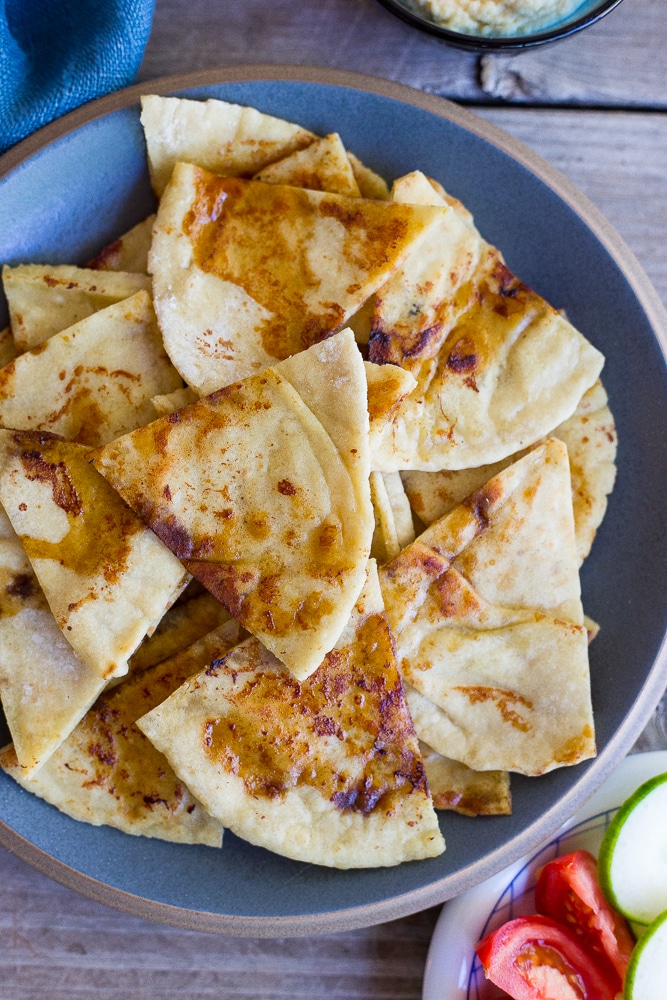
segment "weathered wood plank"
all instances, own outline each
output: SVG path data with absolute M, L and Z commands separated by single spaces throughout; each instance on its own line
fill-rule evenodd
M 185 6 L 181 0 L 157 0 L 153 29 L 139 75 L 140 80 L 217 66 L 250 63 L 287 63 L 348 69 L 403 82 L 441 96 L 479 102 L 501 99 L 516 102 L 667 108 L 667 87 L 665 81 L 667 29 L 663 0 L 628 0 L 593 27 L 559 43 L 507 57 L 488 57 L 480 64 L 478 56 L 455 49 L 399 20 L 373 0 L 245 0 L 239 4 L 226 0 L 200 0 Z

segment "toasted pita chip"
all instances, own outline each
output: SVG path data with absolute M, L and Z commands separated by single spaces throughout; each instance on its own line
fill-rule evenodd
M 3 280 L 9 308 L 10 323 L 17 351 L 22 352 L 32 349 L 52 336 L 111 304 L 128 298 L 143 290 L 150 291 L 151 283 L 147 275 L 111 271 L 107 273 L 65 265 L 55 266 L 24 265 L 3 268 Z
M 381 200 L 389 200 L 390 194 L 389 189 L 385 180 L 356 157 L 353 153 L 348 150 L 347 154 L 362 197 L 365 198 Z
M 175 770 L 215 817 L 241 837 L 287 857 L 337 868 L 372 867 L 438 855 L 445 848 L 426 785 L 421 758 L 395 665 L 391 637 L 383 610 L 374 564 L 367 583 L 336 647 L 310 679 L 298 683 L 255 638 L 246 642 L 188 682 L 159 707 L 137 721 L 138 726 L 167 757 Z
M 165 354 L 148 293 L 140 292 L 131 298 L 95 313 L 16 359 L 0 370 L 0 425 L 8 428 L 44 430 L 95 447 L 155 418 L 151 396 L 172 391 L 183 384 Z
M 387 428 L 391 425 L 402 404 L 416 385 L 414 377 L 408 372 L 395 365 L 378 365 L 364 362 L 367 381 L 369 418 L 371 441 L 371 461 L 374 471 L 376 448 L 381 450 L 386 439 Z
M 503 771 L 475 771 L 465 765 L 442 756 L 423 743 L 419 744 L 434 805 L 437 810 L 452 810 L 464 815 L 472 816 L 485 815 L 511 815 L 510 775 Z
M 433 525 L 379 573 L 402 676 L 421 696 L 418 713 L 409 702 L 419 737 L 438 752 L 478 770 L 511 770 L 537 775 L 558 766 L 576 763 L 595 754 L 586 635 L 580 596 L 567 452 L 564 443 L 551 439 L 502 472 Z
M 360 197 L 361 193 L 350 162 L 340 137 L 336 132 L 321 139 L 317 139 L 308 146 L 264 168 L 255 175 L 255 179 L 270 183 L 291 185 L 314 190 L 340 194 L 350 197 Z
M 50 610 L 19 539 L 13 529 L 4 509 L 0 507 L 0 699 L 14 744 L 18 765 L 25 776 L 33 774 L 69 734 L 102 690 L 105 682 L 78 659 L 62 634 Z
M 371 554 L 380 565 L 394 558 L 409 544 L 415 539 L 415 534 L 410 505 L 398 473 L 386 474 L 372 472 L 370 477 L 371 497 L 374 509 L 375 525 Z
M 102 249 L 87 265 L 91 269 L 147 274 L 148 254 L 152 238 L 152 230 L 156 215 L 152 214 Z
M 368 424 L 364 367 L 351 331 L 345 331 L 254 377 L 220 391 L 116 441 L 90 455 L 98 469 L 193 573 L 250 632 L 254 633 L 300 678 L 314 671 L 337 640 L 363 584 L 373 528 L 369 484 Z
M 486 243 L 454 200 L 447 203 L 421 174 L 417 198 L 413 174 L 410 183 L 395 185 L 394 198 L 425 201 L 447 207 L 440 223 L 376 295 L 376 312 L 369 344 L 369 360 L 380 363 L 391 362 L 410 369 L 419 383 L 385 433 L 384 449 L 376 454 L 375 467 L 381 471 L 459 469 L 493 463 L 534 443 L 572 415 L 583 393 L 596 382 L 604 362 L 603 356 L 567 320 L 508 270 L 499 251 Z
M 124 674 L 128 669 L 128 659 L 146 635 L 152 631 L 190 578 L 182 565 L 87 461 L 88 448 L 38 432 L 0 430 L 0 499 L 28 557 L 61 630 L 79 658 L 103 679 Z
M 0 330 L 0 367 L 3 367 L 16 357 L 17 353 L 10 327 Z
M 152 402 L 158 415 L 160 416 L 169 414 L 195 401 L 199 398 L 198 394 L 188 387 L 184 387 L 175 390 L 171 393 L 154 396 Z
M 134 724 L 137 718 L 160 703 L 192 674 L 224 654 L 239 640 L 239 628 L 235 622 L 228 624 L 206 636 L 188 649 L 150 669 L 134 675 L 100 698 L 63 744 L 33 778 L 26 780 L 18 770 L 11 747 L 0 754 L 0 766 L 25 787 L 76 820 L 96 825 L 109 825 L 130 834 L 147 836 L 180 843 L 200 843 L 220 848 L 223 830 L 177 777 L 162 754 L 157 751 Z
M 164 615 L 154 632 L 142 642 L 130 659 L 130 670 L 134 672 L 144 670 L 181 651 L 208 633 L 228 622 L 231 616 L 220 602 L 207 591 L 187 599 L 189 586 L 182 596 Z
M 338 331 L 439 219 L 443 209 L 397 205 L 278 185 L 218 176 L 188 164 L 178 164 L 160 205 L 149 262 L 153 278 L 155 305 L 166 349 L 188 385 L 205 395 L 300 351 Z
M 180 161 L 197 164 L 211 171 L 230 176 L 251 176 L 267 165 L 309 145 L 317 137 L 301 127 L 260 112 L 256 109 L 216 100 L 199 101 L 150 95 L 142 97 L 141 123 L 144 129 L 153 188 L 160 197 L 169 182 L 175 164 Z
M 608 406 L 605 390 L 599 380 L 583 396 L 573 416 L 554 430 L 553 435 L 566 443 L 570 462 L 576 540 L 580 561 L 586 558 L 607 507 L 607 497 L 613 488 L 616 470 L 615 461 L 617 441 L 614 421 Z M 459 502 L 525 453 L 521 452 L 494 464 L 466 470 L 431 472 L 408 471 L 401 474 L 410 505 L 420 519 L 427 525 L 438 519 Z

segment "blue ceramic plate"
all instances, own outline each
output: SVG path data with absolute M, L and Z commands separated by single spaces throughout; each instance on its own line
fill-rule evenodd
M 601 216 L 563 177 L 513 139 L 458 107 L 398 85 L 350 74 L 283 67 L 239 67 L 138 86 L 79 109 L 25 141 L 0 160 L 0 262 L 82 262 L 153 209 L 139 118 L 138 96 L 144 91 L 226 99 L 298 122 L 320 134 L 339 130 L 347 147 L 389 180 L 418 167 L 439 180 L 471 209 L 485 238 L 501 247 L 511 268 L 567 315 L 608 357 L 603 376 L 620 434 L 618 483 L 582 578 L 585 608 L 602 628 L 591 649 L 593 698 L 600 754 L 595 761 L 533 779 L 513 777 L 514 815 L 478 820 L 442 813 L 447 850 L 440 858 L 384 870 L 336 871 L 282 859 L 226 834 L 223 850 L 167 844 L 76 823 L 0 775 L 0 840 L 14 852 L 61 882 L 111 905 L 147 917 L 201 929 L 253 935 L 311 934 L 371 924 L 404 915 L 454 896 L 504 868 L 552 834 L 602 782 L 642 730 L 667 681 L 667 663 L 661 649 L 667 625 L 667 448 L 667 375 L 663 350 L 667 337 L 667 321 L 656 296 L 632 256 Z

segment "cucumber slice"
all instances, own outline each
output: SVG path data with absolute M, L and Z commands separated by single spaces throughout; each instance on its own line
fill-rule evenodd
M 627 970 L 624 988 L 625 1000 L 654 1000 L 665 995 L 665 957 L 667 953 L 667 911 L 658 917 L 648 928 L 645 934 L 633 951 Z
M 649 924 L 660 914 L 667 910 L 667 772 L 647 781 L 622 805 L 607 830 L 598 855 L 598 868 L 600 883 L 611 904 L 630 920 L 642 924 Z

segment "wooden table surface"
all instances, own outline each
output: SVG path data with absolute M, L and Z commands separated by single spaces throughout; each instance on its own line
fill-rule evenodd
M 604 213 L 632 249 L 667 305 L 667 24 L 664 0 L 627 0 L 595 26 L 558 44 L 509 56 L 477 56 L 454 49 L 400 21 L 372 0 L 156 0 L 153 30 L 138 77 L 141 82 L 192 70 L 249 63 L 298 64 L 353 70 L 401 82 L 472 106 L 479 114 L 516 136 L 567 175 Z M 415 1000 L 420 997 L 428 944 L 439 911 L 435 908 L 389 924 L 332 936 L 283 940 L 240 939 L 193 932 L 155 924 L 111 910 L 56 884 L 0 849 L 0 1000 L 175 1000 L 182 997 L 272 1000 Z M 636 749 L 667 747 L 664 712 L 653 718 Z

